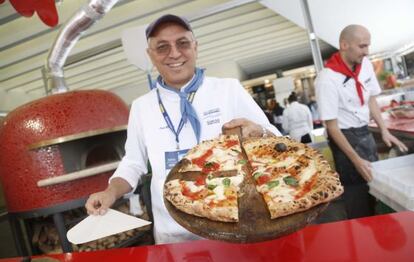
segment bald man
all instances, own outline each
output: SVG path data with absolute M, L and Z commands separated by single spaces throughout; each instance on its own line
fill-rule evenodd
M 382 138 L 387 146 L 397 145 L 401 151 L 407 151 L 407 147 L 387 130 L 381 117 L 381 113 L 377 104 L 375 96 L 382 92 L 371 64 L 367 57 L 370 44 L 370 33 L 366 28 L 360 25 L 349 25 L 342 30 L 339 41 L 339 52 L 333 54 L 326 64 L 326 68 L 321 71 L 315 82 L 317 101 L 321 119 L 325 121 L 329 142 L 333 155 L 336 169 L 345 188 L 344 197 L 348 218 L 354 218 L 373 215 L 374 211 L 375 200 L 368 192 L 369 188 L 367 182 L 372 181 L 372 171 L 370 162 L 378 160 L 375 141 L 367 126 L 371 115 L 381 130 Z

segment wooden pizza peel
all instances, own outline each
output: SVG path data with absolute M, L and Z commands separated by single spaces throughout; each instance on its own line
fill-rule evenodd
M 270 214 L 262 197 L 255 187 L 252 176 L 246 176 L 245 182 L 241 186 L 242 195 L 239 199 L 239 222 L 225 222 L 213 221 L 206 218 L 199 217 L 182 212 L 175 207 L 164 197 L 164 202 L 168 211 L 175 221 L 191 232 L 204 238 L 239 243 L 248 243 L 264 241 L 274 239 L 294 232 L 304 227 L 312 221 L 327 207 L 329 203 L 323 203 L 305 211 L 274 219 L 270 219 Z M 183 161 L 179 161 L 176 165 L 170 172 L 166 178 L 166 182 L 174 179 L 178 179 L 182 177 L 182 173 L 177 172 L 183 164 Z M 200 174 L 196 172 L 187 172 L 185 177 L 194 176 L 191 180 L 195 180 Z

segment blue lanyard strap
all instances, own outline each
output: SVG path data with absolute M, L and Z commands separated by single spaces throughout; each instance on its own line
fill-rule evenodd
M 177 149 L 179 149 L 179 135 L 184 125 L 184 121 L 182 116 L 181 119 L 177 129 L 177 131 L 176 131 L 172 122 L 163 104 L 160 95 L 158 87 L 156 90 L 157 94 L 158 101 L 160 110 L 168 127 L 172 131 L 175 136 L 176 143 L 177 145 Z M 192 103 L 196 92 L 195 91 L 190 93 L 189 94 L 187 98 L 190 103 Z

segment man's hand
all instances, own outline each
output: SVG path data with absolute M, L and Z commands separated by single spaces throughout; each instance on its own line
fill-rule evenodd
M 387 146 L 391 148 L 392 144 L 393 144 L 397 146 L 401 152 L 405 152 L 409 149 L 399 140 L 391 134 L 390 133 L 386 127 L 383 120 L 381 116 L 381 112 L 377 103 L 376 98 L 375 96 L 371 96 L 369 100 L 369 106 L 371 114 L 375 121 L 378 127 L 380 128 L 382 136 L 382 139 Z
M 108 211 L 109 207 L 113 205 L 116 200 L 116 196 L 114 192 L 108 189 L 107 190 L 95 193 L 91 195 L 90 196 L 87 201 L 85 205 L 88 214 L 93 215 L 103 215 Z
M 116 200 L 125 194 L 131 191 L 132 188 L 127 181 L 120 177 L 116 177 L 111 180 L 109 185 L 106 190 L 92 194 L 88 199 L 84 207 L 87 209 L 88 214 L 93 215 L 104 215 L 108 210 L 108 208 L 112 206 Z
M 334 120 L 329 120 L 325 121 L 327 130 L 330 136 L 335 142 L 344 154 L 349 158 L 360 175 L 368 182 L 372 180 L 373 176 L 372 177 L 371 163 L 368 161 L 361 158 L 356 152 L 350 144 L 347 139 L 339 128 L 336 119 L 332 119 Z
M 355 167 L 361 176 L 368 182 L 370 182 L 373 178 L 372 173 L 372 169 L 371 162 L 370 162 L 359 157 L 352 161 Z
M 395 145 L 398 147 L 401 152 L 407 152 L 408 150 L 408 149 L 404 143 L 403 143 L 389 132 L 386 128 L 385 130 L 382 131 L 382 139 L 387 146 L 390 147 L 394 144 Z
M 251 121 L 244 118 L 237 118 L 239 119 L 234 119 L 224 124 L 222 128 L 223 132 L 223 134 L 226 129 L 231 129 L 233 128 L 240 127 L 242 131 L 242 137 L 259 137 L 263 136 L 263 127 Z

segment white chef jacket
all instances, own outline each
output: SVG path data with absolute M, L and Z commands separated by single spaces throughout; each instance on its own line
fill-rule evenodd
M 154 236 L 157 244 L 177 242 L 199 238 L 176 223 L 169 214 L 163 202 L 163 186 L 169 170 L 166 170 L 165 152 L 172 152 L 177 150 L 175 136 L 168 127 L 159 108 L 156 90 L 154 89 L 133 101 L 130 113 L 125 148 L 126 153 L 111 179 L 115 177 L 124 178 L 134 189 L 142 175 L 147 173 L 147 162 L 149 158 L 152 169 L 151 191 L 152 207 L 154 222 Z M 224 79 L 205 77 L 202 85 L 196 93 L 192 104 L 197 112 L 201 126 L 201 136 L 200 141 L 211 139 L 219 136 L 223 124 L 235 118 L 246 118 L 265 127 L 276 135 L 281 135 L 277 129 L 270 124 L 264 113 L 238 81 L 234 79 Z M 180 99 L 177 93 L 163 88 L 159 88 L 161 100 L 176 130 L 181 118 L 180 105 Z M 190 149 L 198 143 L 190 123 L 187 121 L 179 135 L 179 143 L 180 149 Z
M 313 122 L 311 113 L 309 108 L 305 105 L 301 104 L 294 100 L 283 112 L 283 121 L 282 126 L 285 131 L 289 133 L 292 138 L 299 142 L 301 141 L 301 137 L 305 135 L 310 133 L 313 128 Z
M 382 91 L 379 85 L 372 65 L 368 58 L 365 57 L 362 62 L 361 69 L 358 79 L 363 86 L 364 105 L 362 105 L 358 96 L 356 88 L 356 84 L 353 78 L 348 78 L 344 75 L 325 67 L 319 74 L 315 81 L 316 95 L 321 120 L 328 120 L 337 119 L 339 128 L 342 129 L 361 127 L 367 125 L 370 119 L 370 115 L 368 103 L 370 97 L 377 95 Z

